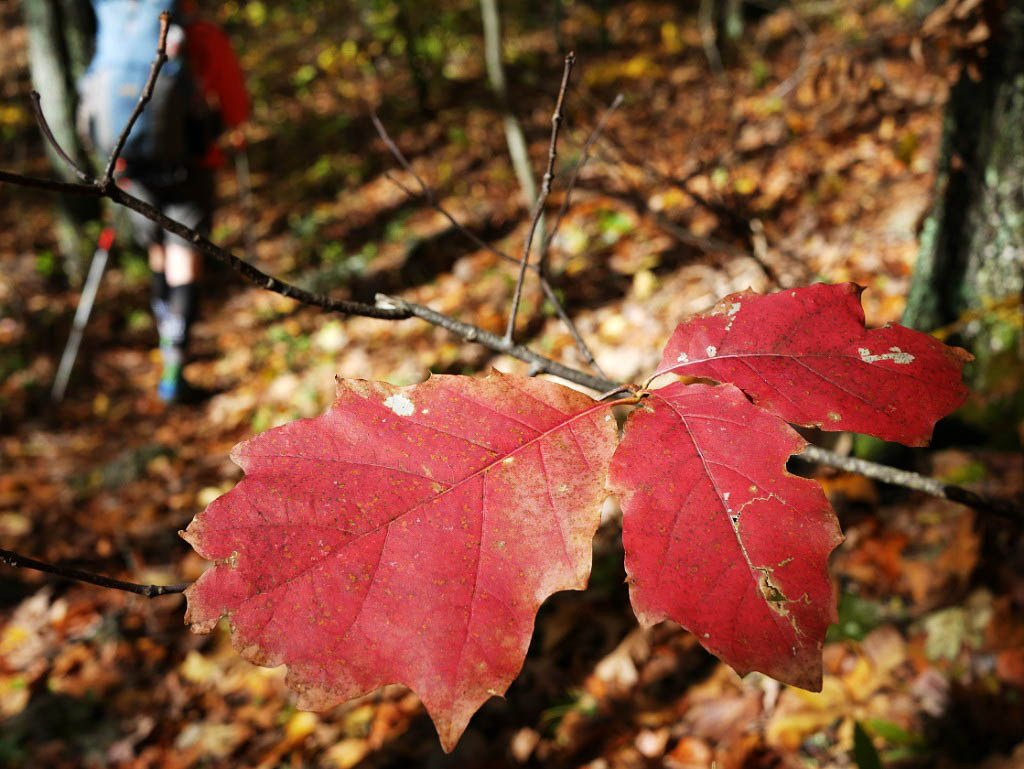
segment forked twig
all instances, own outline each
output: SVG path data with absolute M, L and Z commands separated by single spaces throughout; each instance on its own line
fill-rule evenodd
M 421 194 L 429 206 L 446 218 L 453 227 L 479 248 L 489 252 L 503 260 L 518 265 L 521 261 L 485 241 L 472 231 L 463 225 L 445 208 L 438 201 L 432 190 L 413 168 L 375 113 L 371 113 L 371 119 L 380 137 L 393 156 L 406 172 L 410 174 L 420 188 Z M 600 374 L 604 376 L 593 355 L 547 278 L 541 274 L 537 264 L 529 264 L 527 268 L 538 274 L 542 290 L 558 316 L 573 337 L 577 347 L 584 360 Z M 388 172 L 384 174 L 388 179 L 411 198 L 416 197 L 416 193 L 400 180 Z
M 108 588 L 130 592 L 150 598 L 162 595 L 182 593 L 189 587 L 189 583 L 169 585 L 146 585 L 119 580 L 77 569 L 50 564 L 33 559 L 5 549 L 0 549 L 0 563 L 17 568 L 26 568 L 56 575 L 64 578 Z
M 534 235 L 544 211 L 546 201 L 550 193 L 557 153 L 557 143 L 563 117 L 563 106 L 569 80 L 575 60 L 575 53 L 571 52 L 566 55 L 561 83 L 553 115 L 547 167 L 542 182 L 541 189 L 535 202 L 528 232 L 525 240 L 520 268 L 509 314 L 505 337 L 509 343 L 513 343 L 515 322 L 521 300 L 522 290 Z
M 537 269 L 542 277 L 547 277 L 547 257 L 550 246 L 569 208 L 573 191 L 580 175 L 590 156 L 590 151 L 593 145 L 601 135 L 608 121 L 624 100 L 623 94 L 619 93 L 605 111 L 583 145 L 580 158 L 574 168 L 566 188 L 565 194 L 562 204 L 549 232 L 545 236 L 537 262 Z

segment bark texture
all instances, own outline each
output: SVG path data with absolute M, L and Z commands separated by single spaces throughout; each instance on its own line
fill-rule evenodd
M 966 71 L 952 90 L 947 108 L 937 185 L 936 203 L 922 230 L 920 253 L 903 323 L 927 332 L 954 323 L 993 306 L 1018 303 L 1024 286 L 1024 81 L 1024 0 L 1008 0 L 992 14 L 993 41 L 982 63 L 981 78 L 976 82 Z M 984 323 L 968 320 L 959 331 L 960 341 L 982 358 L 988 351 L 985 346 L 1005 344 L 1006 339 L 982 339 Z
M 968 432 L 960 438 L 1011 449 L 1024 444 L 1024 392 L 1019 385 L 1024 373 L 1024 347 L 1022 299 L 1024 288 L 1024 43 L 1024 0 L 991 0 L 981 6 L 992 35 L 973 78 L 969 65 L 951 92 L 947 108 L 937 181 L 936 203 L 921 232 L 921 247 L 903 320 L 904 324 L 925 331 L 936 331 L 943 340 L 967 348 L 977 359 L 965 369 L 965 377 L 974 394 L 959 412 L 958 424 Z

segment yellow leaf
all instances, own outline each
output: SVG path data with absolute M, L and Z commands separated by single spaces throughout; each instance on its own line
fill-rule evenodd
M 220 669 L 217 664 L 205 657 L 196 650 L 190 650 L 179 667 L 179 671 L 183 678 L 191 683 L 198 684 L 214 682 L 220 675 Z
M 316 713 L 305 711 L 297 711 L 290 718 L 286 727 L 286 739 L 291 743 L 295 743 L 304 739 L 314 731 L 319 724 L 319 719 Z
M 744 176 L 735 180 L 733 185 L 736 192 L 741 195 L 751 195 L 757 188 L 757 181 L 751 177 Z
M 349 738 L 340 741 L 325 751 L 323 759 L 325 764 L 333 769 L 349 769 L 362 761 L 369 752 L 369 747 L 367 741 L 359 739 Z

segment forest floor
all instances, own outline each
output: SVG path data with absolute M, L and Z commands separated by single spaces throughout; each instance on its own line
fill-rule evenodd
M 830 632 L 820 695 L 781 685 L 757 673 L 741 678 L 674 624 L 640 631 L 629 606 L 615 517 L 598 534 L 590 589 L 555 595 L 542 609 L 524 670 L 505 697 L 484 705 L 453 754 L 445 757 L 417 697 L 396 685 L 320 714 L 294 709 L 281 670 L 254 667 L 232 651 L 225 626 L 206 636 L 187 632 L 180 595 L 150 599 L 5 569 L 0 584 L 0 765 L 15 767 L 397 767 L 401 766 L 710 767 L 863 767 L 877 754 L 889 766 L 1024 766 L 1024 558 L 1021 525 L 823 468 L 814 471 L 837 508 L 846 537 L 831 563 L 840 594 L 840 621 Z M 560 33 L 577 55 L 548 221 L 552 221 L 584 141 L 617 92 L 626 97 L 597 142 L 551 250 L 553 282 L 603 370 L 616 380 L 643 381 L 676 323 L 731 292 L 827 281 L 861 283 L 869 326 L 899 321 L 915 259 L 919 224 L 931 203 L 954 29 L 928 30 L 899 4 L 825 3 L 812 17 L 781 9 L 749 23 L 735 61 L 720 75 L 711 73 L 695 19 L 662 2 L 616 3 L 604 21 L 580 2 L 567 10 Z M 159 371 L 145 262 L 131 247 L 119 249 L 103 281 L 67 397 L 55 407 L 47 395 L 79 295 L 56 277 L 50 199 L 3 186 L 0 210 L 0 547 L 146 584 L 195 580 L 207 565 L 177 535 L 195 515 L 242 476 L 227 456 L 235 443 L 272 426 L 321 413 L 332 402 L 335 376 L 414 384 L 431 373 L 526 372 L 526 366 L 415 320 L 391 322 L 328 315 L 248 285 L 221 266 L 208 264 L 188 380 L 215 393 L 199 405 L 164 407 L 154 396 Z M 457 38 L 429 84 L 427 112 L 420 112 L 403 57 L 388 57 L 356 17 L 250 3 L 224 4 L 220 19 L 234 35 L 254 96 L 254 117 L 246 127 L 254 193 L 247 203 L 230 166 L 221 173 L 215 240 L 251 257 L 265 271 L 335 295 L 371 301 L 377 292 L 394 293 L 501 333 L 516 269 L 475 246 L 420 198 L 409 198 L 386 174 L 414 186 L 373 133 L 367 104 L 374 106 L 413 166 L 465 228 L 512 253 L 519 253 L 528 222 L 474 37 Z M 542 169 L 562 59 L 549 28 L 509 26 L 511 103 L 524 124 L 535 169 Z M 2 168 L 48 174 L 27 104 L 26 34 L 14 3 L 1 12 L 5 44 L 0 54 Z M 1024 482 L 1019 455 L 951 439 L 898 457 L 918 470 L 998 496 L 1021 494 Z M 585 369 L 571 336 L 528 282 L 519 337 L 545 355 Z M 857 724 L 875 747 L 853 751 Z

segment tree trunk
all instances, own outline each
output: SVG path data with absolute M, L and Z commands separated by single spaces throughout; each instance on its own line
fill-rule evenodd
M 23 0 L 23 10 L 28 31 L 29 61 L 33 87 L 40 94 L 42 109 L 55 138 L 70 156 L 83 168 L 89 168 L 89 159 L 75 130 L 75 112 L 77 105 L 76 80 L 85 69 L 90 58 L 94 31 L 92 13 L 87 0 Z M 65 273 L 74 284 L 81 281 L 91 244 L 84 241 L 83 232 L 85 225 L 100 218 L 99 200 L 80 196 L 59 196 L 56 206 L 58 245 L 64 260 Z M 78 180 L 47 142 L 46 151 L 56 175 L 67 181 Z
M 974 389 L 999 394 L 1001 378 L 1021 375 L 1021 297 L 1024 290 L 1024 66 L 1024 0 L 987 3 L 989 27 L 994 33 L 978 82 L 971 78 L 968 67 L 952 90 L 947 107 L 937 182 L 936 202 L 921 234 L 921 247 L 903 320 L 904 324 L 925 331 L 947 328 L 951 341 L 970 350 L 978 359 L 968 376 Z M 1011 397 L 1014 412 L 1020 408 L 1020 397 Z

